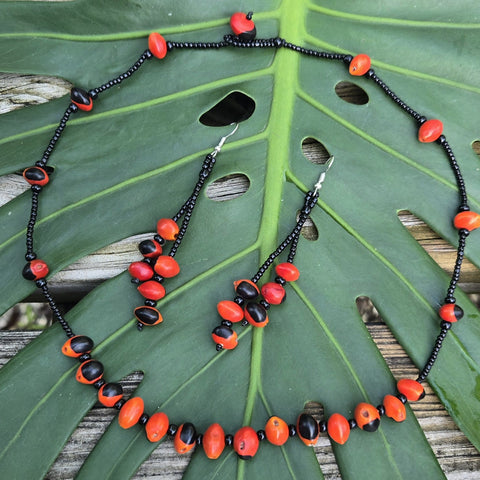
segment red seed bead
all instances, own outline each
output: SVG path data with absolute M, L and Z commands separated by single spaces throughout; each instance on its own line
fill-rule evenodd
M 149 36 L 148 41 L 148 47 L 151 53 L 157 58 L 162 59 L 166 56 L 167 52 L 167 45 L 165 40 L 163 36 L 156 32 L 152 32 Z
M 140 397 L 132 397 L 124 404 L 120 410 L 118 418 L 119 425 L 123 428 L 126 429 L 130 428 L 138 422 L 144 411 L 144 400 Z
M 280 304 L 284 301 L 286 292 L 284 288 L 279 284 L 275 282 L 269 282 L 264 284 L 261 289 L 261 293 L 264 298 L 269 304 L 276 305 Z
M 48 266 L 44 261 L 39 259 L 35 259 L 26 264 L 22 271 L 22 274 L 25 279 L 35 281 L 44 278 L 48 275 L 49 271 Z
M 215 328 L 212 333 L 212 338 L 215 343 L 222 349 L 232 350 L 236 347 L 238 343 L 237 338 L 237 333 L 230 328 L 224 325 L 220 325 Z
M 216 459 L 220 456 L 223 451 L 225 447 L 225 434 L 223 428 L 217 423 L 213 423 L 215 424 L 210 425 L 204 434 L 202 440 L 202 445 L 206 456 L 210 459 Z
M 318 422 L 310 415 L 305 413 L 301 413 L 298 418 L 296 428 L 297 434 L 304 443 L 308 446 L 314 446 L 319 438 L 319 427 Z
M 177 238 L 179 231 L 179 227 L 176 222 L 172 219 L 168 218 L 162 218 L 157 223 L 157 232 L 160 236 L 166 240 L 174 240 Z
M 234 282 L 235 293 L 245 299 L 253 299 L 258 296 L 260 292 L 258 286 L 252 281 L 248 279 L 243 279 L 235 281 Z
M 443 129 L 443 125 L 441 121 L 437 119 L 428 120 L 421 125 L 418 132 L 418 140 L 423 143 L 430 143 L 436 141 L 442 134 Z
M 165 413 L 161 412 L 157 412 L 150 417 L 147 422 L 145 426 L 146 434 L 149 441 L 153 443 L 159 441 L 167 434 L 169 426 L 169 421 L 168 417 Z
M 162 246 L 156 240 L 151 239 L 145 240 L 140 243 L 138 247 L 140 252 L 144 257 L 149 258 L 153 258 L 157 257 L 162 254 Z
M 256 35 L 256 28 L 254 22 L 249 18 L 247 18 L 252 16 L 241 12 L 236 12 L 231 16 L 230 21 L 230 25 L 234 34 L 240 38 L 245 41 L 250 41 L 254 39 Z
M 425 397 L 425 392 L 423 386 L 418 382 L 414 380 L 410 379 L 402 379 L 397 382 L 397 390 L 402 394 L 410 401 L 416 401 L 420 400 Z
M 378 428 L 380 423 L 380 416 L 379 412 L 376 407 L 370 404 L 364 402 L 360 402 L 356 407 L 354 413 L 354 417 L 358 427 L 365 431 L 371 432 L 375 432 Z
M 299 271 L 296 266 L 288 262 L 283 263 L 279 264 L 275 267 L 276 274 L 288 281 L 289 282 L 298 280 L 300 275 Z
M 72 103 L 76 105 L 79 109 L 87 112 L 92 110 L 93 106 L 93 102 L 91 96 L 86 91 L 82 89 L 74 86 L 71 90 L 70 96 Z
M 91 359 L 83 362 L 77 370 L 76 375 L 76 380 L 81 383 L 86 384 L 92 384 L 96 382 L 102 378 L 104 372 L 104 368 L 102 364 L 95 360 Z
M 459 320 L 463 317 L 464 313 L 462 308 L 455 304 L 444 304 L 439 310 L 439 315 L 444 321 L 452 323 Z
M 341 445 L 345 444 L 349 437 L 351 428 L 349 422 L 345 417 L 338 413 L 333 413 L 329 418 L 327 422 L 327 430 L 328 434 L 332 440 Z
M 406 418 L 406 410 L 405 406 L 399 398 L 395 396 L 391 395 L 386 395 L 383 400 L 383 404 L 385 411 L 385 415 L 390 418 L 391 418 L 397 422 L 403 422 Z
M 222 318 L 231 322 L 236 323 L 240 321 L 244 318 L 244 315 L 242 307 L 233 301 L 227 300 L 223 300 L 225 301 L 220 301 L 217 305 L 217 310 L 219 314 Z
M 369 56 L 365 54 L 360 54 L 355 56 L 350 63 L 349 68 L 349 74 L 356 76 L 361 76 L 367 73 L 371 66 L 371 60 Z
M 100 403 L 107 407 L 114 407 L 117 402 L 123 398 L 123 389 L 121 385 L 117 383 L 106 383 L 99 389 L 98 394 L 98 399 Z
M 150 280 L 143 283 L 136 288 L 142 296 L 147 299 L 156 301 L 161 299 L 166 295 L 165 289 L 162 284 L 154 280 Z
M 166 255 L 157 258 L 154 267 L 155 272 L 163 277 L 167 278 L 171 278 L 176 276 L 180 272 L 180 268 L 177 262 L 173 257 Z
M 174 440 L 174 447 L 178 454 L 184 454 L 188 452 L 195 446 L 196 442 L 196 432 L 195 428 L 193 424 L 187 422 L 181 425 L 178 429 L 175 435 Z
M 47 173 L 44 169 L 40 167 L 35 166 L 27 168 L 23 172 L 23 176 L 28 183 L 32 185 L 38 185 L 42 186 L 46 185 L 49 181 L 49 177 Z
M 136 278 L 141 281 L 145 281 L 151 279 L 154 274 L 153 268 L 145 262 L 139 261 L 138 262 L 134 262 L 130 264 L 128 270 L 130 274 L 133 278 Z
M 464 211 L 457 214 L 454 219 L 454 226 L 458 229 L 464 229 L 470 231 L 472 231 L 480 227 L 480 216 L 478 213 L 470 211 Z
M 67 356 L 73 358 L 77 358 L 81 356 L 86 353 L 90 353 L 93 349 L 94 343 L 92 339 L 86 336 L 81 335 L 77 335 L 68 339 L 62 347 L 62 353 Z
M 289 437 L 289 428 L 287 423 L 282 419 L 276 416 L 271 416 L 267 422 L 265 428 L 265 432 L 267 440 L 274 445 L 280 446 L 286 443 Z
M 240 429 L 235 433 L 233 443 L 233 447 L 238 456 L 243 460 L 247 460 L 253 458 L 257 451 L 259 446 L 259 440 L 256 432 L 252 427 L 246 426 Z
M 163 318 L 159 311 L 153 307 L 147 306 L 138 307 L 134 310 L 134 314 L 138 321 L 144 325 L 149 326 L 154 326 L 163 321 Z

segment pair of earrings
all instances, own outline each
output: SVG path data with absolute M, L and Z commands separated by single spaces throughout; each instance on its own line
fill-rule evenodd
M 237 334 L 232 327 L 234 323 L 239 323 L 243 326 L 251 325 L 262 329 L 269 323 L 268 312 L 270 306 L 282 304 L 286 297 L 285 284 L 296 280 L 301 276 L 297 268 L 293 263 L 302 228 L 318 198 L 326 173 L 332 164 L 334 157 L 330 157 L 313 190 L 306 194 L 303 206 L 293 229 L 268 257 L 251 279 L 241 279 L 234 282 L 235 296 L 233 300 L 222 300 L 217 305 L 217 310 L 222 320 L 220 325 L 214 328 L 212 337 L 218 351 L 223 349 L 232 350 L 238 345 Z M 163 283 L 165 279 L 174 277 L 180 273 L 180 267 L 175 257 L 186 232 L 199 195 L 215 164 L 217 156 L 227 139 L 237 131 L 238 123 L 232 132 L 222 138 L 212 152 L 206 155 L 199 173 L 199 177 L 191 194 L 172 218 L 161 218 L 157 223 L 157 234 L 152 238 L 141 242 L 138 247 L 144 260 L 132 262 L 128 269 L 139 292 L 145 299 L 143 305 L 135 308 L 134 313 L 137 320 L 137 329 L 142 330 L 144 326 L 153 326 L 162 322 L 163 318 L 156 303 L 167 295 Z M 276 265 L 275 270 L 277 275 L 274 281 L 265 283 L 260 289 L 257 284 L 275 260 L 286 248 L 290 247 L 286 261 Z M 173 242 L 167 255 L 163 253 L 167 241 Z M 181 218 L 183 223 L 178 224 Z

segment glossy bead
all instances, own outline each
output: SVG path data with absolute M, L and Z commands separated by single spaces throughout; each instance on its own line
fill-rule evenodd
M 210 459 L 216 459 L 220 456 L 223 451 L 225 447 L 225 434 L 223 428 L 217 423 L 213 423 L 215 424 L 210 425 L 206 431 L 203 436 L 202 443 L 203 448 L 206 456 Z
M 170 240 L 172 241 L 176 239 L 178 235 L 179 231 L 179 227 L 177 223 L 173 220 L 169 218 L 162 218 L 157 223 L 157 231 L 160 236 L 166 240 Z
M 436 141 L 442 134 L 443 129 L 443 125 L 441 121 L 436 119 L 428 120 L 421 125 L 418 132 L 418 140 L 423 143 L 430 143 Z
M 137 424 L 144 411 L 144 400 L 140 397 L 133 397 L 126 401 L 120 410 L 118 418 L 119 425 L 123 428 L 126 429 L 130 428 L 136 424 Z
M 235 291 L 238 295 L 247 300 L 256 298 L 260 292 L 256 284 L 250 280 L 246 279 L 241 279 L 243 280 L 238 280 L 234 282 Z
M 469 232 L 474 230 L 480 227 L 480 216 L 478 213 L 471 211 L 464 211 L 457 214 L 454 218 L 454 226 L 458 229 L 464 229 L 469 231 Z
M 247 14 L 240 12 L 236 12 L 231 16 L 230 20 L 230 24 L 231 28 L 235 35 L 244 41 L 250 41 L 254 39 L 256 35 L 256 28 L 254 23 L 251 19 L 247 17 Z M 248 16 L 251 17 L 251 15 Z
M 230 350 L 235 348 L 238 343 L 237 338 L 237 334 L 230 328 L 224 325 L 220 325 L 215 328 L 212 333 L 212 338 L 215 343 L 220 346 L 224 349 Z
M 220 316 L 225 320 L 235 323 L 241 321 L 244 317 L 244 313 L 242 307 L 233 301 L 227 300 L 222 300 L 217 305 L 217 310 Z
M 356 407 L 354 413 L 354 417 L 358 427 L 365 431 L 370 432 L 374 432 L 378 429 L 380 422 L 380 416 L 379 412 L 376 407 L 370 404 L 364 402 L 360 402 Z
M 300 273 L 296 266 L 288 262 L 283 263 L 279 264 L 275 267 L 276 274 L 284 279 L 289 282 L 298 280 Z
M 410 379 L 402 379 L 397 382 L 397 390 L 402 394 L 410 401 L 416 401 L 420 400 L 425 397 L 425 392 L 423 386 L 418 382 L 414 380 Z
M 285 299 L 286 292 L 284 288 L 280 284 L 273 282 L 269 282 L 264 284 L 261 289 L 261 293 L 264 298 L 269 304 L 276 305 L 281 304 Z
M 280 446 L 286 443 L 289 437 L 289 428 L 287 423 L 282 419 L 276 416 L 271 416 L 267 422 L 265 428 L 265 432 L 267 440 L 274 445 Z
M 162 322 L 163 318 L 158 310 L 153 307 L 147 306 L 138 307 L 134 310 L 134 314 L 138 321 L 144 325 L 151 326 L 156 325 Z
M 43 260 L 35 259 L 26 264 L 22 271 L 22 274 L 25 279 L 35 281 L 44 278 L 48 275 L 49 271 L 47 264 Z
M 77 358 L 81 356 L 86 353 L 90 353 L 93 349 L 94 343 L 92 339 L 86 336 L 81 335 L 77 335 L 68 339 L 62 346 L 62 353 L 68 357 Z
M 148 47 L 151 53 L 157 58 L 162 59 L 166 56 L 167 52 L 167 45 L 165 40 L 163 36 L 156 32 L 152 32 L 149 36 L 148 41 Z
M 260 304 L 252 302 L 248 302 L 244 309 L 245 318 L 250 324 L 256 327 L 262 328 L 267 325 L 269 320 L 268 318 L 267 311 L 264 306 Z
M 463 318 L 464 313 L 462 308 L 455 304 L 444 304 L 439 310 L 439 315 L 444 321 L 452 323 L 457 321 Z
M 385 415 L 390 418 L 391 418 L 397 422 L 403 422 L 406 418 L 406 409 L 404 404 L 399 398 L 392 395 L 386 395 L 383 400 L 383 404 L 385 411 Z
M 369 56 L 365 54 L 359 54 L 354 57 L 350 63 L 349 68 L 349 74 L 356 76 L 361 76 L 367 73 L 371 66 L 371 60 Z
M 328 434 L 332 440 L 341 445 L 345 444 L 349 437 L 351 429 L 348 420 L 342 415 L 338 413 L 333 413 L 329 418 L 327 422 L 327 430 Z
M 49 181 L 49 177 L 47 173 L 44 169 L 40 167 L 35 166 L 27 168 L 23 172 L 23 176 L 28 183 L 32 185 L 38 185 L 42 186 L 46 185 Z
M 317 421 L 310 415 L 306 413 L 301 413 L 298 418 L 296 426 L 297 434 L 300 438 L 307 446 L 311 446 L 315 445 L 319 437 L 319 426 Z
M 156 301 L 161 299 L 166 295 L 165 289 L 162 284 L 158 282 L 153 280 L 149 280 L 141 284 L 137 289 L 142 296 L 147 299 Z
M 123 395 L 123 389 L 121 385 L 117 383 L 106 383 L 98 390 L 98 399 L 100 403 L 107 407 L 114 407 L 117 402 L 122 399 Z
M 136 278 L 141 281 L 145 281 L 151 279 L 154 274 L 153 268 L 145 262 L 139 261 L 138 262 L 134 262 L 130 264 L 128 270 L 130 274 L 133 278 Z
M 256 453 L 259 447 L 259 440 L 256 432 L 252 427 L 246 426 L 241 428 L 235 433 L 233 443 L 233 447 L 235 451 L 240 458 L 244 460 L 248 460 L 252 458 Z
M 178 454 L 182 454 L 186 453 L 194 447 L 196 443 L 196 432 L 195 428 L 193 424 L 187 422 L 179 426 L 174 438 L 174 447 Z
M 149 258 L 153 258 L 157 257 L 162 254 L 162 247 L 156 240 L 151 239 L 147 240 L 141 241 L 138 247 L 140 252 L 144 257 Z
M 103 365 L 99 362 L 95 360 L 87 360 L 81 364 L 76 373 L 76 380 L 81 383 L 86 384 L 92 384 L 101 379 L 103 375 L 104 371 Z
M 168 417 L 165 413 L 161 412 L 157 412 L 150 417 L 145 425 L 145 429 L 147 437 L 150 442 L 157 442 L 161 440 L 167 433 L 169 426 L 169 421 Z
M 87 112 L 92 110 L 93 106 L 93 102 L 91 97 L 86 91 L 82 89 L 77 87 L 73 87 L 70 94 L 71 100 L 79 109 Z
M 163 277 L 167 278 L 171 278 L 175 276 L 180 272 L 180 268 L 177 262 L 173 257 L 166 255 L 157 258 L 154 267 L 155 272 Z

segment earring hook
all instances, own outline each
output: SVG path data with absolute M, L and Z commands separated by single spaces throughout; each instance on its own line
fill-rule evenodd
M 319 190 L 321 189 L 327 173 L 331 167 L 334 161 L 334 157 L 333 155 L 329 157 L 329 158 L 325 164 L 326 167 L 324 171 L 321 173 L 319 178 L 317 182 L 314 186 L 315 187 L 314 191 L 314 195 L 317 195 Z
M 235 134 L 239 127 L 239 123 L 232 123 L 231 125 L 235 124 L 235 128 L 228 134 L 221 138 L 218 144 L 215 148 L 213 152 L 212 150 L 211 155 L 215 157 L 220 151 L 227 139 L 231 136 Z

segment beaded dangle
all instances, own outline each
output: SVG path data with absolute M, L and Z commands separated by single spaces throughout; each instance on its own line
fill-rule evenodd
M 323 432 L 338 444 L 346 443 L 352 430 L 358 428 L 366 432 L 377 431 L 382 415 L 400 423 L 406 419 L 405 402 L 421 400 L 425 393 L 421 382 L 427 378 L 436 360 L 449 330 L 464 315 L 461 307 L 457 305 L 454 295 L 459 279 L 467 236 L 480 226 L 480 215 L 470 211 L 464 181 L 454 154 L 443 132 L 442 121 L 435 119 L 428 120 L 409 106 L 393 92 L 371 67 L 371 59 L 363 53 L 356 56 L 312 50 L 292 44 L 281 38 L 255 39 L 256 31 L 251 12 L 247 14 L 236 12 L 230 20 L 235 35 L 226 35 L 222 42 L 168 42 L 158 33 L 152 33 L 148 40 L 148 48 L 130 69 L 104 84 L 87 92 L 75 87 L 71 93 L 71 101 L 62 118 L 40 161 L 24 171 L 24 177 L 31 186 L 32 202 L 26 235 L 26 265 L 22 272 L 25 278 L 33 281 L 43 293 L 54 315 L 68 338 L 60 351 L 67 356 L 78 359 L 81 363 L 76 372 L 76 378 L 80 383 L 92 385 L 98 390 L 98 399 L 102 405 L 120 410 L 118 420 L 122 428 L 131 428 L 138 424 L 144 427 L 149 442 L 158 442 L 167 435 L 172 436 L 175 450 L 182 455 L 200 444 L 209 459 L 217 459 L 226 447 L 232 447 L 241 460 L 251 459 L 257 452 L 260 442 L 266 439 L 273 445 L 282 446 L 289 438 L 297 436 L 307 446 L 313 446 Z M 459 237 L 455 266 L 443 305 L 439 310 L 440 330 L 429 357 L 417 379 L 401 379 L 396 383 L 397 391 L 384 396 L 381 404 L 376 407 L 362 401 L 353 408 L 353 417 L 349 419 L 337 411 L 321 421 L 302 411 L 291 425 L 277 415 L 268 418 L 263 428 L 256 430 L 250 426 L 241 426 L 234 435 L 226 433 L 218 423 L 212 423 L 203 434 L 197 433 L 194 424 L 187 421 L 178 426 L 170 421 L 166 413 L 158 412 L 149 415 L 145 412 L 143 398 L 134 396 L 125 401 L 121 384 L 107 382 L 104 378 L 104 368 L 101 362 L 90 357 L 95 344 L 92 339 L 83 335 L 75 335 L 49 291 L 47 281 L 48 267 L 44 261 L 38 260 L 33 248 L 33 236 L 38 210 L 39 194 L 48 182 L 51 171 L 46 164 L 71 115 L 79 110 L 90 112 L 95 98 L 101 93 L 131 77 L 145 61 L 154 57 L 161 59 L 173 49 L 215 49 L 220 48 L 285 48 L 304 55 L 346 63 L 350 74 L 371 79 L 390 99 L 415 120 L 419 128 L 418 141 L 425 143 L 436 143 L 443 149 L 456 180 L 459 198 L 458 212 L 453 221 Z M 224 322 L 214 330 L 213 340 L 223 348 L 230 349 L 236 346 L 236 335 L 230 324 L 243 321 L 259 326 L 265 326 L 268 320 L 266 313 L 268 306 L 280 303 L 285 298 L 284 283 L 296 280 L 299 274 L 293 262 L 302 226 L 318 199 L 318 192 L 325 177 L 324 171 L 313 191 L 307 193 L 304 205 L 294 229 L 268 258 L 252 278 L 235 282 L 236 300 L 219 302 L 218 311 Z M 209 174 L 222 141 L 206 159 L 193 193 L 173 218 L 159 221 L 159 235 L 164 239 L 176 236 L 175 242 L 183 237 L 205 175 Z M 263 300 L 252 302 L 260 293 L 256 284 L 274 261 L 290 244 L 290 250 L 287 262 L 276 265 L 278 279 L 263 286 L 261 292 Z M 151 262 L 146 256 L 145 266 L 133 267 L 135 277 L 146 283 L 154 276 L 145 279 L 142 268 L 150 272 Z M 185 219 L 177 232 L 170 220 L 176 223 L 183 214 Z M 174 243 L 171 251 L 176 252 L 179 243 Z M 168 275 L 155 273 L 164 277 Z
M 236 295 L 233 300 L 222 300 L 217 305 L 217 311 L 223 320 L 219 326 L 215 327 L 212 333 L 212 338 L 216 345 L 217 352 L 223 349 L 232 350 L 238 345 L 237 334 L 232 328 L 233 323 L 241 322 L 242 326 L 251 325 L 258 328 L 264 328 L 269 322 L 268 311 L 271 305 L 278 305 L 284 302 L 286 295 L 284 287 L 286 283 L 298 280 L 300 272 L 293 263 L 295 257 L 302 228 L 312 210 L 318 201 L 319 193 L 327 173 L 334 161 L 334 157 L 332 155 L 325 164 L 325 169 L 314 186 L 314 190 L 307 193 L 295 227 L 266 259 L 257 272 L 251 279 L 242 279 L 234 281 L 234 288 Z M 277 258 L 290 244 L 290 249 L 286 262 L 277 264 L 275 268 L 276 276 L 273 282 L 265 283 L 259 290 L 257 283 Z M 258 300 L 259 295 L 263 298 Z
M 228 138 L 238 130 L 238 123 L 231 133 L 221 138 L 219 143 L 212 152 L 206 155 L 199 173 L 199 178 L 192 193 L 179 210 L 172 218 L 161 218 L 157 223 L 157 234 L 154 238 L 142 241 L 138 247 L 144 257 L 143 261 L 135 261 L 127 268 L 132 277 L 132 282 L 138 284 L 137 290 L 145 299 L 144 305 L 136 308 L 134 314 L 137 320 L 137 329 L 142 330 L 144 325 L 151 326 L 161 323 L 163 318 L 159 311 L 155 308 L 158 300 L 162 299 L 166 294 L 163 284 L 164 279 L 176 276 L 180 271 L 180 266 L 174 258 L 186 232 L 199 195 L 215 164 L 217 155 Z M 167 255 L 163 254 L 163 248 L 167 241 L 174 241 Z M 183 217 L 181 226 L 176 222 Z

